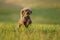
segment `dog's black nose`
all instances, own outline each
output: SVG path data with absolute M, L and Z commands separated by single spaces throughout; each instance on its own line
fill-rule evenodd
M 28 13 L 27 11 L 27 15 L 30 15 L 29 11 Z

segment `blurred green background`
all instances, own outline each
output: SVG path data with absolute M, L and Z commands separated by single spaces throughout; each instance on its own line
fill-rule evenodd
M 60 0 L 0 0 L 0 22 L 18 22 L 20 16 L 20 12 L 21 8 L 26 7 L 30 7 L 31 8 L 33 13 L 32 12 L 31 16 L 33 23 L 41 23 L 45 24 L 43 23 L 48 24 L 60 24 Z

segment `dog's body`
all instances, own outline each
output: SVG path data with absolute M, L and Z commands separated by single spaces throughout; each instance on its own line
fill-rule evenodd
M 27 28 L 28 28 L 28 27 L 32 22 L 31 17 L 30 19 L 30 15 L 32 12 L 30 9 L 26 8 L 27 9 L 23 8 L 21 11 L 20 15 L 20 19 L 18 24 L 19 28 L 20 28 L 22 24 Z

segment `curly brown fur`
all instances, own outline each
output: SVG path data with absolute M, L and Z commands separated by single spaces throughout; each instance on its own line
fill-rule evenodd
M 30 14 L 33 12 L 31 10 L 27 8 L 23 8 L 21 11 L 20 15 L 20 19 L 18 25 L 19 29 L 22 25 L 23 24 L 27 29 L 28 27 L 32 22 L 31 17 L 30 19 Z

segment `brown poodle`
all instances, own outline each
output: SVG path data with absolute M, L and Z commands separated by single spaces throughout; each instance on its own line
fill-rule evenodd
M 20 15 L 20 19 L 18 25 L 19 29 L 20 28 L 22 24 L 27 28 L 28 28 L 28 27 L 32 22 L 31 18 L 30 17 L 31 12 L 32 14 L 32 10 L 28 8 L 23 8 L 21 11 Z

